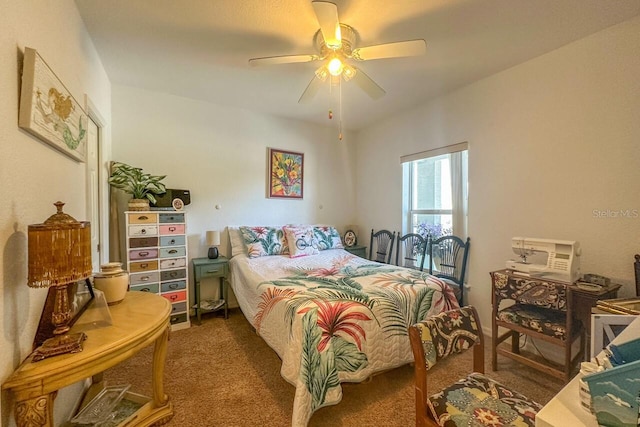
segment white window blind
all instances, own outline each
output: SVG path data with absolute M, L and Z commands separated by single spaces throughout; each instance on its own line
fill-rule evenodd
M 455 144 L 443 147 L 403 156 L 400 157 L 401 163 L 404 163 L 442 155 L 457 152 L 468 150 L 468 142 L 463 142 L 461 143 Z

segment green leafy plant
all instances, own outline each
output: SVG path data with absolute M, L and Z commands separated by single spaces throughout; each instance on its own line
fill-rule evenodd
M 112 169 L 112 173 L 108 181 L 111 186 L 122 190 L 131 195 L 135 199 L 147 199 L 152 203 L 156 203 L 155 195 L 166 193 L 166 186 L 161 182 L 167 175 L 160 176 L 156 176 L 144 173 L 142 169 L 120 162 L 115 162 Z

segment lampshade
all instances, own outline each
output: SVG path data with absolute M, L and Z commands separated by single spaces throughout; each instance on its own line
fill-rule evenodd
M 207 244 L 210 246 L 219 246 L 220 244 L 220 232 L 218 231 L 208 231 L 206 232 L 206 236 Z
M 71 283 L 90 277 L 92 273 L 91 248 L 91 234 L 89 222 L 80 222 L 62 211 L 63 202 L 54 203 L 58 211 L 41 224 L 28 225 L 28 286 L 33 287 L 48 287 Z

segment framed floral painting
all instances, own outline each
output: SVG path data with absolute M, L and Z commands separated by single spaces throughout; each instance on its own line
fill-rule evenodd
M 280 198 L 303 199 L 303 177 L 304 155 L 303 153 L 294 152 L 271 148 L 268 148 L 268 198 Z

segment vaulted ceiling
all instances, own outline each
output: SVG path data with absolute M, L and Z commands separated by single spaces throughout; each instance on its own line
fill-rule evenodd
M 248 60 L 255 57 L 317 53 L 312 39 L 319 25 L 310 0 L 75 0 L 112 83 L 130 86 L 317 123 L 328 124 L 328 109 L 339 115 L 338 89 L 326 83 L 310 103 L 299 105 L 298 100 L 321 63 L 315 62 L 249 67 Z M 342 83 L 342 115 L 344 128 L 358 130 L 391 114 L 422 104 L 428 100 L 555 49 L 640 14 L 639 0 L 335 0 L 341 22 L 355 28 L 359 47 L 410 39 L 425 39 L 428 52 L 423 56 L 365 61 L 357 65 L 387 92 L 384 97 L 374 101 L 352 82 Z

